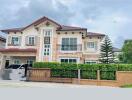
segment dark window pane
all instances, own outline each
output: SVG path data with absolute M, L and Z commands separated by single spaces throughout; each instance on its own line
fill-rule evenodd
M 44 44 L 50 44 L 50 37 L 44 37 Z

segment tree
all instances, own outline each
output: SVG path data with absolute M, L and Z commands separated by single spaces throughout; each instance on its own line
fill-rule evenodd
M 132 63 L 132 40 L 125 40 L 124 44 L 122 48 L 122 52 L 119 56 L 119 60 L 124 63 Z
M 100 52 L 101 50 L 99 61 L 102 63 L 108 64 L 109 63 L 114 63 L 114 56 L 113 47 L 111 41 L 108 36 L 105 36 L 105 37 L 101 45 L 101 47 Z

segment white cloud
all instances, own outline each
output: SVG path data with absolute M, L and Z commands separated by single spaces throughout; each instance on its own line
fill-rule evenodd
M 132 15 L 131 11 L 132 7 L 132 1 L 130 0 L 0 0 L 0 8 L 1 6 L 0 13 L 0 27 L 2 28 L 19 27 L 28 24 L 34 20 L 43 16 L 46 16 L 51 18 L 54 19 L 62 24 L 64 24 L 76 26 L 87 27 L 89 31 L 106 33 L 107 34 L 111 37 L 113 41 L 114 41 L 120 36 L 127 38 L 132 38 L 132 29 L 131 31 L 132 21 L 131 22 Z

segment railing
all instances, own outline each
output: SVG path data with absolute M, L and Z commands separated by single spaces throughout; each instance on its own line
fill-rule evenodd
M 81 44 L 79 45 L 63 45 L 59 44 L 61 45 L 57 45 L 58 50 L 61 51 L 82 51 L 82 45 Z
M 51 77 L 62 78 L 77 78 L 78 76 L 78 70 L 74 70 L 62 69 L 51 69 Z
M 80 73 L 80 78 L 83 79 L 97 79 L 97 70 L 81 70 Z
M 80 70 L 80 79 L 91 79 L 95 80 L 99 78 L 101 80 L 116 80 L 116 71 L 99 71 L 99 72 L 98 74 L 98 70 Z M 78 78 L 79 72 L 78 74 L 78 70 L 63 69 L 51 69 L 51 77 L 60 78 Z

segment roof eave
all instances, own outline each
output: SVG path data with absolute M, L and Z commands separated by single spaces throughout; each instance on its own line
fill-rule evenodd
M 87 29 L 66 29 L 60 30 L 62 29 L 58 30 L 55 31 L 87 31 Z

